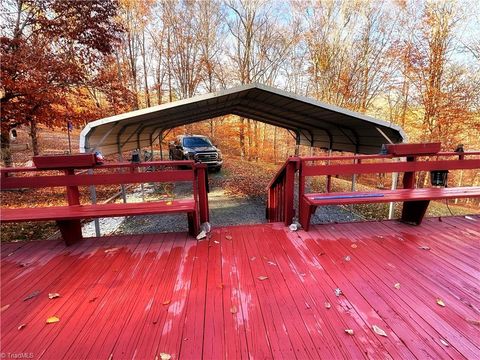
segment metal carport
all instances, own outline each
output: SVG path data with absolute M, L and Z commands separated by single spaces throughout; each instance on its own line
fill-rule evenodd
M 149 146 L 168 129 L 229 114 L 237 115 L 287 129 L 295 134 L 298 144 L 333 150 L 367 154 L 378 153 L 383 143 L 400 143 L 406 138 L 403 131 L 400 127 L 387 122 L 308 98 L 260 84 L 249 84 L 222 91 L 203 95 L 117 115 L 91 122 L 82 131 L 80 137 L 80 152 L 100 151 L 106 155 Z

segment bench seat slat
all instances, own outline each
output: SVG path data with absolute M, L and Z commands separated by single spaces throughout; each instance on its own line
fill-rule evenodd
M 402 189 L 367 192 L 342 192 L 310 194 L 305 194 L 304 197 L 309 204 L 318 206 L 325 205 L 359 204 L 368 203 L 393 202 L 413 201 L 434 200 L 453 198 L 457 198 L 480 197 L 480 187 L 457 187 L 455 188 L 433 188 L 411 189 Z
M 33 208 L 23 208 L 14 209 L 1 208 L 1 222 L 37 221 L 64 220 L 125 216 L 138 215 L 150 215 L 164 213 L 191 213 L 196 211 L 196 205 L 193 199 L 173 200 L 171 205 L 167 205 L 167 201 L 160 201 L 141 203 L 99 204 Z

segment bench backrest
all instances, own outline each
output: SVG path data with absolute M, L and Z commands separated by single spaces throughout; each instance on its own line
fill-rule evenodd
M 57 187 L 105 185 L 157 182 L 166 182 L 195 181 L 196 177 L 196 164 L 192 161 L 171 162 L 165 161 L 157 161 L 159 162 L 139 163 L 114 163 L 96 166 L 91 169 L 93 173 L 87 174 L 85 170 L 65 169 L 64 175 L 48 175 L 53 172 L 58 173 L 58 169 L 54 170 L 50 170 L 38 169 L 34 167 L 16 168 L 9 168 L 1 169 L 1 177 L 0 190 L 23 188 L 34 188 Z M 190 168 L 184 169 L 168 169 L 156 170 L 155 167 L 175 167 L 181 166 Z M 33 176 L 15 176 L 21 173 L 40 173 Z M 143 172 L 138 172 L 139 168 L 148 168 L 153 168 L 153 171 Z M 103 173 L 94 173 L 99 170 Z

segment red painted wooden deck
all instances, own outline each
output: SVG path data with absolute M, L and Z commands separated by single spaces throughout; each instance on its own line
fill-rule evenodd
M 3 353 L 26 353 L 36 359 L 160 359 L 160 353 L 170 353 L 173 359 L 250 359 L 420 358 L 478 358 L 480 354 L 480 291 L 479 286 L 480 216 L 470 218 L 456 217 L 426 220 L 419 228 L 392 221 L 312 226 L 309 232 L 291 232 L 278 223 L 214 229 L 209 240 L 197 242 L 183 233 L 89 239 L 67 249 L 61 241 L 42 241 L 2 245 L 1 258 L 1 336 Z M 374 324 L 389 335 L 382 338 L 371 329 Z M 59 316 L 59 323 L 46 324 L 46 318 Z M 48 299 L 48 293 L 60 293 L 60 298 Z M 41 291 L 35 298 L 23 300 L 35 291 Z M 344 294 L 337 297 L 333 291 L 339 287 Z M 436 298 L 442 299 L 446 307 L 438 306 Z M 353 329 L 354 336 L 345 333 L 345 329 Z

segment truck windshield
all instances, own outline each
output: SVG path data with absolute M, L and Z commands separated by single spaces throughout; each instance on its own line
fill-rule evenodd
M 208 147 L 212 146 L 209 140 L 205 138 L 199 137 L 187 137 L 183 139 L 183 146 L 192 148 L 199 147 Z

